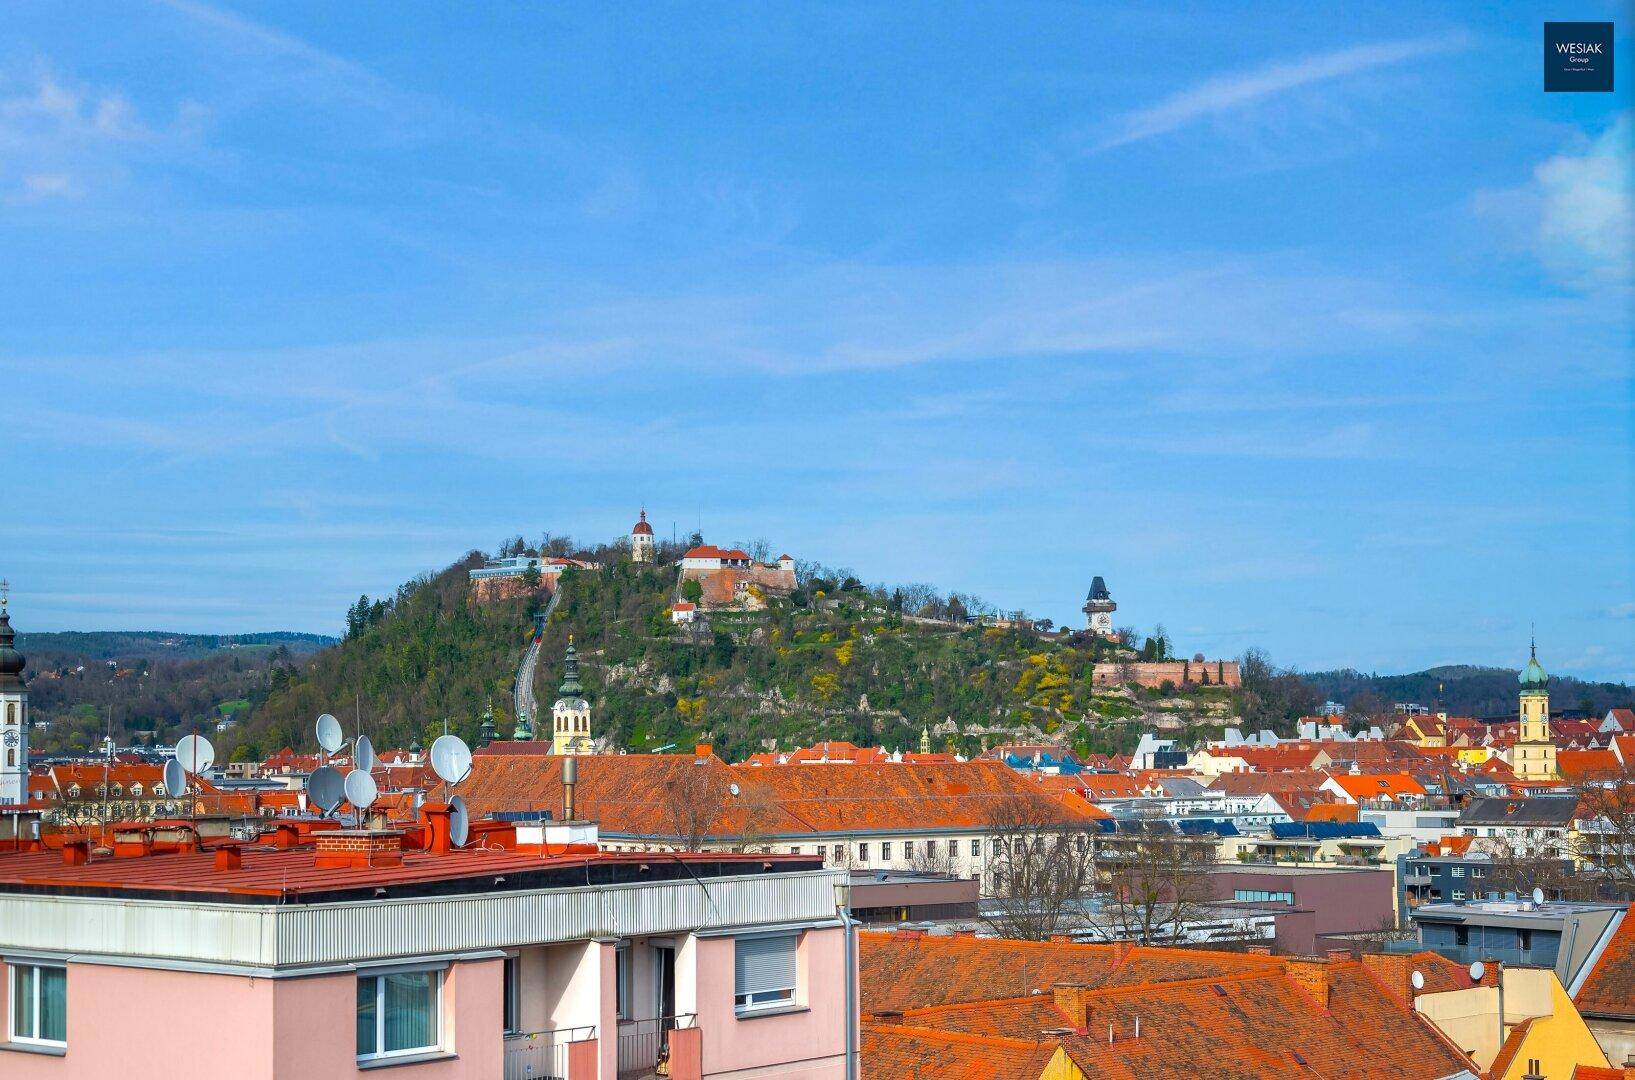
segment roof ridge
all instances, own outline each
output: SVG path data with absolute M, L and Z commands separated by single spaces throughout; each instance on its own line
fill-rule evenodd
M 935 1028 L 926 1028 L 894 1023 L 865 1022 L 864 1026 L 875 1033 L 903 1033 L 924 1037 L 993 1046 L 1005 1046 L 1020 1049 L 1032 1049 L 1055 1045 L 1053 1040 L 1029 1040 L 1007 1036 L 986 1035 Z

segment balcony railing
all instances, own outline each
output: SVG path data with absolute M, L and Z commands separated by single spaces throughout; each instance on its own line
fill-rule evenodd
M 696 1026 L 696 1014 L 675 1015 L 620 1022 L 618 1026 L 618 1077 L 622 1080 L 653 1076 L 659 1061 L 668 1056 L 668 1034 L 671 1030 L 690 1028 Z
M 503 1080 L 567 1080 L 569 1044 L 597 1038 L 596 1026 L 577 1027 L 506 1035 L 504 1045 Z

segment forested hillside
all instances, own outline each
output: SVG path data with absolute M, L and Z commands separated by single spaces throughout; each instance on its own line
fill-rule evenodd
M 604 568 L 563 572 L 563 598 L 547 626 L 537 681 L 542 707 L 553 699 L 569 634 L 576 640 L 598 737 L 636 752 L 708 738 L 727 756 L 830 738 L 914 749 L 928 726 L 935 746 L 973 752 L 986 742 L 1053 736 L 1088 750 L 1113 750 L 1133 743 L 1149 695 L 1091 692 L 1090 673 L 1097 659 L 1109 660 L 1110 646 L 1088 637 L 940 622 L 904 614 L 903 591 L 866 587 L 851 577 L 818 569 L 806 574 L 799 592 L 761 612 L 713 613 L 707 630 L 676 628 L 668 616 L 677 582 L 673 564 L 634 566 L 616 549 L 581 553 L 599 558 Z M 349 614 L 347 639 L 281 680 L 234 739 L 240 757 L 309 744 L 312 719 L 325 710 L 350 719 L 355 707 L 378 746 L 425 742 L 444 728 L 476 739 L 484 708 L 492 708 L 502 737 L 514 727 L 510 693 L 513 674 L 545 595 L 478 605 L 471 600 L 467 571 L 483 558 L 475 552 L 441 573 L 410 582 L 387 600 L 360 599 Z M 1168 706 L 1217 727 L 1235 703 L 1217 687 Z
M 1413 702 L 1431 706 L 1439 703 L 1449 714 L 1482 717 L 1508 717 L 1516 714 L 1518 669 L 1458 665 L 1433 668 L 1422 672 L 1400 675 L 1366 674 L 1351 670 L 1329 671 L 1305 674 L 1301 677 L 1327 698 L 1347 704 L 1357 703 L 1365 713 L 1376 703 Z M 1635 690 L 1626 684 L 1585 682 L 1551 673 L 1551 710 L 1570 710 L 1600 717 L 1611 708 L 1635 705 Z M 1549 656 L 1541 654 L 1541 660 L 1549 670 Z

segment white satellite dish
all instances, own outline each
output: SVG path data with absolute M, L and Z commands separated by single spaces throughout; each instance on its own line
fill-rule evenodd
M 338 806 L 346 792 L 344 782 L 341 772 L 333 767 L 325 765 L 317 768 L 309 775 L 306 786 L 309 802 L 318 807 L 321 812 L 327 813 Z
M 440 779 L 449 784 L 459 784 L 471 770 L 472 756 L 470 749 L 457 735 L 445 734 L 435 740 L 429 753 L 433 770 Z
M 165 762 L 163 780 L 166 793 L 170 798 L 180 798 L 186 793 L 186 774 L 180 761 L 173 757 Z
M 340 723 L 332 714 L 324 713 L 318 718 L 316 724 L 316 738 L 321 748 L 328 753 L 334 753 L 340 749 L 344 741 L 344 737 Z
M 469 839 L 470 829 L 469 815 L 463 800 L 458 796 L 454 796 L 450 801 L 450 814 L 449 818 L 450 838 L 453 845 L 457 847 L 463 847 Z
M 367 810 L 378 797 L 378 788 L 371 774 L 367 771 L 360 769 L 354 769 L 345 776 L 343 789 L 346 800 L 359 810 Z
M 372 771 L 376 763 L 376 754 L 368 737 L 360 734 L 357 738 L 354 750 L 354 767 L 367 773 Z
M 740 788 L 738 784 L 734 782 L 729 784 L 729 793 L 735 797 L 740 795 Z
M 1541 888 L 1535 887 L 1532 893 L 1532 900 L 1535 905 L 1542 905 L 1545 901 L 1545 894 Z
M 1423 990 L 1425 984 L 1425 980 L 1422 972 L 1415 970 L 1411 974 L 1411 984 L 1414 990 Z
M 1475 961 L 1470 965 L 1468 973 L 1473 982 L 1480 982 L 1485 974 L 1486 969 L 1483 961 Z
M 178 741 L 173 758 L 179 761 L 184 769 L 191 774 L 199 774 L 208 770 L 214 762 L 214 748 L 207 738 L 200 735 L 187 735 Z

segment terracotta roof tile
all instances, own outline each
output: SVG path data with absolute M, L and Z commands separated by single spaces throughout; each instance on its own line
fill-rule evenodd
M 1580 1012 L 1584 1014 L 1635 1019 L 1635 916 L 1635 904 L 1623 914 L 1620 924 L 1596 965 L 1579 991 L 1575 1000 Z

